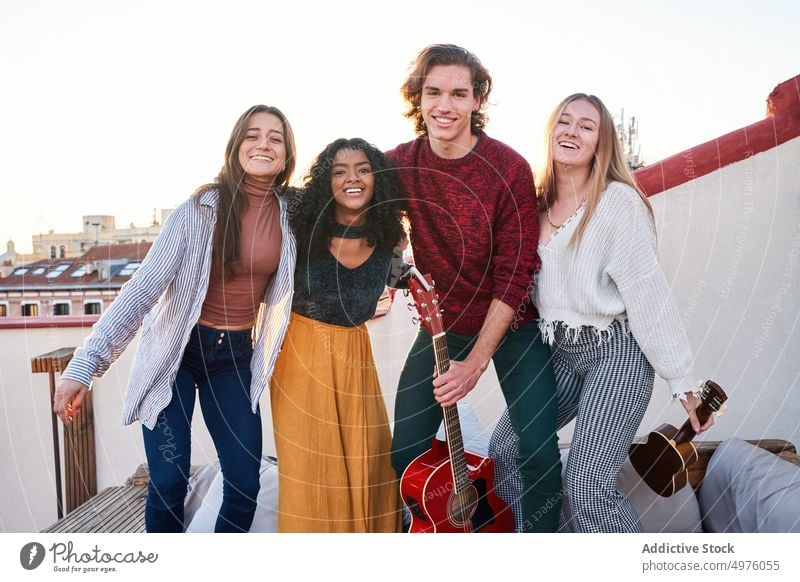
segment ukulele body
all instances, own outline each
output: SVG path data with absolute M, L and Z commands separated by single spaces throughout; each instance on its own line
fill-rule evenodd
M 633 466 L 648 486 L 655 492 L 664 497 L 669 497 L 686 485 L 688 481 L 688 467 L 699 458 L 694 444 L 690 441 L 676 443 L 674 439 L 679 430 L 671 424 L 663 424 L 649 434 L 646 442 L 632 444 L 630 450 L 630 459 Z

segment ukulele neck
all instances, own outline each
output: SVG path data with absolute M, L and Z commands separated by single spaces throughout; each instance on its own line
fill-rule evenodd
M 676 444 L 691 441 L 696 435 L 696 433 L 692 427 L 691 421 L 687 419 L 673 438 Z M 696 414 L 701 425 L 705 423 L 711 415 L 713 411 L 706 401 L 701 401 L 700 405 L 696 408 Z

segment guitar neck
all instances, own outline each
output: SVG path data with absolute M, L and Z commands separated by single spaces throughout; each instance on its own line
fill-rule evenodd
M 445 431 L 451 465 L 454 477 L 454 484 L 457 492 L 461 492 L 465 487 L 469 486 L 469 481 L 457 405 L 453 404 L 443 408 Z M 449 355 L 444 332 L 433 337 L 433 344 L 437 376 L 444 374 L 450 367 Z

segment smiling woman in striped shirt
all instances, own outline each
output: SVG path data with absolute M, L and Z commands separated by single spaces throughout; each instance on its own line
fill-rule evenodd
M 247 110 L 237 122 L 227 143 L 224 165 L 214 183 L 203 186 L 173 212 L 138 271 L 125 286 L 94 327 L 84 345 L 75 354 L 56 391 L 54 410 L 66 424 L 77 414 L 93 377 L 102 376 L 144 324 L 124 401 L 123 423 L 141 422 L 150 475 L 145 516 L 147 532 L 181 532 L 184 528 L 184 506 L 191 456 L 191 420 L 196 396 L 217 451 L 224 479 L 223 498 L 215 532 L 240 532 L 249 530 L 256 509 L 262 441 L 259 399 L 269 381 L 289 319 L 296 251 L 287 216 L 287 204 L 282 194 L 295 168 L 294 136 L 285 115 L 274 107 L 258 105 Z

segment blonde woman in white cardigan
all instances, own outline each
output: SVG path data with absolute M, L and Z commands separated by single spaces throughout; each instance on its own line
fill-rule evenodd
M 659 267 L 652 207 L 637 188 L 623 157 L 612 117 L 600 99 L 592 95 L 574 94 L 563 100 L 549 118 L 546 130 L 546 160 L 537 177 L 540 235 L 537 243 L 543 266 L 535 278 L 533 300 L 539 313 L 542 336 L 551 347 L 557 386 L 559 428 L 578 417 L 565 472 L 565 485 L 576 532 L 639 532 L 638 516 L 629 501 L 616 489 L 617 476 L 648 405 L 656 373 L 667 381 L 673 398 L 682 402 L 698 434 L 714 423 L 712 418 L 701 426 L 694 411 L 700 401 L 695 397 L 691 376 L 692 352 L 663 272 Z M 515 459 L 515 439 L 505 414 L 493 436 L 494 448 L 504 459 Z

